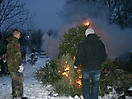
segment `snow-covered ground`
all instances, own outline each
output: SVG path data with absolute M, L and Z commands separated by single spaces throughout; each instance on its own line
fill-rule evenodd
M 31 66 L 27 61 L 26 65 L 24 65 L 24 69 L 25 68 L 23 72 L 24 76 L 24 83 L 23 81 L 24 89 L 24 96 L 28 97 L 28 99 L 81 99 L 77 96 L 73 97 L 75 98 L 69 97 L 62 96 L 60 97 L 59 98 L 58 94 L 53 91 L 53 89 L 52 85 L 45 85 L 43 86 L 40 81 L 37 81 L 34 77 L 36 71 L 41 67 L 43 67 L 48 59 L 49 58 L 39 58 L 35 66 Z M 11 86 L 11 79 L 9 75 L 8 76 L 4 76 L 0 77 L 0 99 L 12 99 L 11 92 L 12 91 Z M 114 99 L 109 97 L 112 97 L 110 96 L 106 96 L 103 98 L 100 97 L 99 99 Z M 128 99 L 132 99 L 131 97 L 126 98 Z

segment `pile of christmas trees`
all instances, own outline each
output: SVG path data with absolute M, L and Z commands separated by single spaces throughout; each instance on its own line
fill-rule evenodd
M 60 95 L 73 96 L 73 97 L 76 95 L 80 96 L 82 94 L 81 91 L 81 85 L 82 87 L 81 80 L 81 66 L 76 70 L 74 70 L 73 65 L 76 53 L 77 53 L 77 49 L 78 45 L 85 37 L 84 33 L 85 31 L 89 26 L 80 25 L 76 27 L 69 29 L 68 33 L 66 33 L 64 34 L 64 38 L 59 48 L 60 52 L 59 57 L 57 60 L 52 60 L 47 63 L 45 67 L 41 68 L 38 71 L 36 76 L 38 80 L 41 80 L 44 84 L 48 83 L 53 85 L 55 87 L 55 91 Z M 100 88 L 99 93 L 102 97 L 104 94 L 108 94 L 109 90 L 108 92 L 107 86 L 115 87 L 116 91 L 124 91 L 128 89 L 128 87 L 132 86 L 131 82 L 132 78 L 132 74 L 126 71 L 122 70 L 117 67 L 119 66 L 115 64 L 110 60 L 108 59 L 103 63 L 102 74 L 101 73 Z

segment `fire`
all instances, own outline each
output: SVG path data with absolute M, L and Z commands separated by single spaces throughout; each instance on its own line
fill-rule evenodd
M 61 65 L 60 69 L 59 73 L 60 73 L 63 79 L 68 80 L 69 84 L 70 84 L 75 87 L 77 88 L 81 88 L 82 86 L 81 77 L 82 79 L 81 69 L 81 65 L 79 68 L 75 69 L 74 68 L 73 61 L 75 60 L 76 56 L 70 57 L 72 56 L 69 57 L 68 55 L 68 58 L 64 56 L 63 56 L 61 60 L 60 61 L 60 67 Z
M 65 65 L 64 71 L 69 71 L 70 69 L 69 65 L 67 65 L 66 67 Z
M 82 75 L 78 75 L 78 78 L 81 79 L 82 77 Z
M 81 79 L 78 79 L 75 81 L 78 86 L 78 88 L 81 88 L 82 84 Z
M 63 72 L 62 75 L 68 77 L 68 73 L 67 72 Z
M 89 26 L 90 24 L 90 22 L 88 21 L 84 23 L 85 26 Z
M 70 68 L 68 64 L 67 66 L 64 66 L 63 69 L 62 74 L 64 77 L 68 77 Z
M 67 78 L 70 79 L 70 84 L 73 84 L 71 85 L 78 87 L 76 88 L 81 88 L 82 84 L 81 80 L 82 76 L 83 75 L 77 73 L 80 73 L 81 69 L 79 68 L 76 70 L 77 78 L 74 82 L 74 80 L 72 80 L 72 77 L 71 79 L 69 75 L 70 71 L 70 66 L 68 64 L 65 66 L 63 66 L 61 74 L 66 80 Z M 69 63 L 67 61 L 64 63 Z

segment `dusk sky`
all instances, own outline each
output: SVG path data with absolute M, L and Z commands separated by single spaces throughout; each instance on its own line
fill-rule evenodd
M 58 29 L 61 24 L 61 18 L 57 15 L 58 11 L 59 13 L 61 9 L 62 11 L 64 4 L 64 0 L 25 0 L 27 9 L 29 9 L 30 13 L 30 14 L 34 14 L 35 15 L 33 21 L 34 19 L 34 21 L 36 28 L 45 29 Z
M 131 45 L 132 40 L 131 39 L 132 35 L 131 32 L 131 28 L 130 28 L 123 30 L 117 25 L 113 24 L 109 24 L 107 15 L 106 13 L 107 9 L 105 8 L 103 8 L 99 9 L 99 4 L 94 4 L 92 3 L 80 5 L 80 3 L 76 4 L 71 5 L 73 6 L 67 8 L 67 11 L 72 12 L 72 17 L 68 16 L 65 16 L 65 19 L 68 19 L 69 23 L 64 25 L 64 27 L 62 31 L 59 31 L 59 36 L 62 36 L 62 32 L 63 34 L 70 26 L 70 28 L 79 23 L 76 20 L 76 16 L 80 15 L 81 17 L 79 18 L 85 21 L 85 19 L 91 21 L 91 25 L 92 27 L 99 36 L 101 36 L 102 41 L 106 43 L 105 44 L 108 50 L 107 49 L 107 54 L 108 52 L 110 58 L 113 59 L 125 52 L 129 50 Z M 29 10 L 31 14 L 35 14 L 34 21 L 34 22 L 36 25 L 36 29 L 40 29 L 44 30 L 51 29 L 60 29 L 61 25 L 62 18 L 61 18 L 56 14 L 59 13 L 63 9 L 65 2 L 65 0 L 23 0 L 26 2 L 26 6 Z M 58 51 L 58 48 L 57 44 L 59 45 L 58 41 L 56 41 L 60 39 L 57 38 L 57 40 L 53 38 L 49 39 L 45 39 L 48 41 L 48 43 L 47 45 L 51 46 L 49 49 L 53 48 L 53 52 L 54 54 L 56 48 Z M 82 15 L 87 15 L 86 18 Z M 71 22 L 73 24 L 68 24 Z M 99 17 L 96 17 L 97 15 Z M 49 42 L 50 40 L 52 42 Z M 114 42 L 119 42 L 117 43 Z M 94 15 L 95 17 L 93 17 Z M 124 46 L 125 44 L 125 48 Z

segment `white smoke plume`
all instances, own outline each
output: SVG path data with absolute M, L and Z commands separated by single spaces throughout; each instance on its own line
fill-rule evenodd
M 71 5 L 66 8 L 69 12 L 63 17 L 62 21 L 64 21 L 64 22 L 63 26 L 61 26 L 58 33 L 58 37 L 54 38 L 55 37 L 49 37 L 45 35 L 45 42 L 44 44 L 46 49 L 45 49 L 48 55 L 53 58 L 57 58 L 57 56 L 59 52 L 58 47 L 59 49 L 59 45 L 63 39 L 63 35 L 65 32 L 66 34 L 69 29 L 70 28 L 75 27 L 78 25 L 83 24 L 86 20 L 90 21 L 90 25 L 95 31 L 95 33 L 99 35 L 104 43 L 105 44 L 107 53 L 109 58 L 112 59 L 113 59 L 126 52 L 130 49 L 130 46 L 132 46 L 132 28 L 127 28 L 122 30 L 118 25 L 113 24 L 109 24 L 108 17 L 109 15 L 107 7 L 102 5 L 100 2 L 100 4 L 91 2 L 92 3 L 85 3 L 83 4 L 77 3 L 73 5 Z
M 49 35 L 45 34 L 43 40 L 44 38 L 44 49 L 47 56 L 53 60 L 56 60 L 58 56 L 59 51 L 58 47 L 59 48 L 60 41 L 59 37 L 47 36 Z
M 131 46 L 132 46 L 132 28 L 121 29 L 118 25 L 112 24 L 108 24 L 108 23 L 98 19 L 91 19 L 90 22 L 91 22 L 91 26 L 95 31 L 95 33 L 99 35 L 99 37 L 100 35 L 102 40 L 105 44 L 107 53 L 109 58 L 112 59 L 116 58 L 120 55 L 124 53 L 129 51 Z

